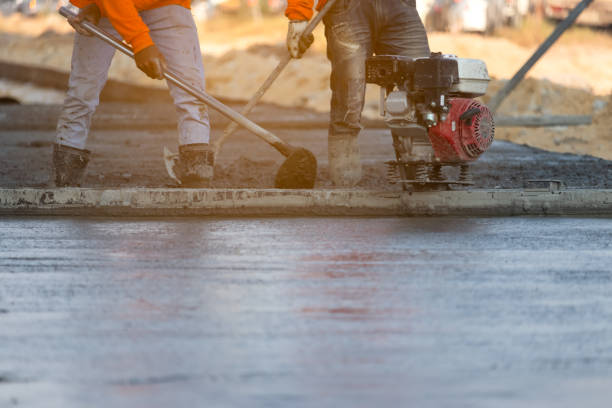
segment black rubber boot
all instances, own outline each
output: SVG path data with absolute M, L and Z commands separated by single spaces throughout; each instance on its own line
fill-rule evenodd
M 213 177 L 214 161 L 214 152 L 212 147 L 208 144 L 202 143 L 179 146 L 179 154 L 180 170 L 177 175 L 181 181 L 181 183 L 184 187 L 197 188 L 208 188 Z
M 53 164 L 55 172 L 55 181 L 56 187 L 80 187 L 90 155 L 90 151 L 78 149 L 57 143 L 54 144 L 53 159 Z

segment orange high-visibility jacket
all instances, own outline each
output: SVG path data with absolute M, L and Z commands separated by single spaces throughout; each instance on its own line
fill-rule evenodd
M 313 14 L 313 10 L 314 0 L 287 0 L 287 7 L 285 13 L 289 20 L 310 20 Z M 319 11 L 325 4 L 327 0 L 319 0 L 317 3 L 316 10 Z
M 114 27 L 127 43 L 128 42 L 133 48 L 135 53 L 154 44 L 149 34 L 149 29 L 140 17 L 138 12 L 170 5 L 178 5 L 189 9 L 191 0 L 69 0 L 77 7 L 82 8 L 90 4 L 95 3 L 99 8 L 103 16 L 108 17 Z

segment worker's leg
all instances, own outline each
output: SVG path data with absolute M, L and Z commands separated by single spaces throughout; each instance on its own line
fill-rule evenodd
M 98 38 L 86 36 L 75 33 L 68 90 L 58 122 L 56 142 L 61 145 L 67 146 L 77 149 L 85 149 L 86 142 L 88 135 L 92 117 L 99 103 L 99 95 L 107 79 L 108 70 L 112 61 L 115 49 Z M 99 23 L 100 27 L 118 37 L 118 35 L 108 20 L 104 18 Z
M 380 6 L 375 23 L 376 39 L 374 46 L 374 52 L 378 55 L 401 55 L 413 58 L 422 57 L 429 57 L 430 51 L 426 31 L 416 9 L 415 0 L 379 0 Z
M 199 90 L 205 91 L 205 78 L 197 31 L 190 9 L 175 5 L 171 5 L 141 12 L 141 16 L 149 28 L 152 39 L 165 58 L 169 70 L 178 75 L 188 83 Z M 208 187 L 213 176 L 214 158 L 214 152 L 209 143 L 210 139 L 210 129 L 208 113 L 206 105 L 178 87 L 168 83 L 178 115 L 179 147 L 179 155 L 180 159 L 174 169 L 183 186 L 190 187 Z
M 169 70 L 177 74 L 191 85 L 203 91 L 205 90 L 205 82 L 204 71 L 196 27 L 190 10 L 177 5 L 171 5 L 141 12 L 141 16 L 149 28 L 152 39 L 166 60 Z M 168 84 L 178 113 L 179 145 L 209 143 L 210 135 L 209 119 L 206 105 L 191 95 L 172 84 Z
M 328 149 L 330 176 L 335 186 L 350 187 L 358 183 L 361 178 L 361 167 L 357 140 L 361 127 L 360 121 L 365 97 L 365 60 L 371 53 L 371 34 L 368 19 L 369 0 L 338 0 L 325 18 L 325 32 L 327 40 L 327 54 L 332 66 L 330 85 L 332 92 L 328 141 Z
M 379 5 L 377 17 L 375 23 L 376 40 L 374 45 L 375 53 L 379 55 L 400 55 L 413 58 L 430 56 L 430 51 L 426 32 L 416 9 L 415 0 L 379 0 Z M 405 147 L 396 149 L 402 160 L 409 160 L 409 155 L 411 142 L 404 132 L 392 129 L 391 131 L 394 141 Z M 399 170 L 402 178 L 411 180 L 416 178 L 416 167 L 412 164 L 407 164 Z M 412 137 L 420 137 L 428 141 L 427 130 L 423 127 L 415 127 L 410 130 Z
M 57 126 L 56 142 L 53 152 L 53 163 L 56 186 L 60 187 L 81 185 L 89 159 L 90 152 L 85 148 L 92 117 L 99 102 L 99 95 L 106 81 L 109 68 L 115 51 L 113 47 L 94 37 L 85 36 L 75 33 L 68 90 Z M 108 19 L 100 19 L 99 26 L 117 36 Z

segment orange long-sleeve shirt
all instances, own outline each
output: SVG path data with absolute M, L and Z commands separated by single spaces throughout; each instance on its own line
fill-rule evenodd
M 314 0 L 288 0 L 286 9 L 285 14 L 289 20 L 310 20 L 313 14 L 313 10 Z M 319 0 L 317 3 L 316 10 L 319 11 L 325 4 L 327 0 Z
M 131 45 L 136 53 L 154 44 L 149 34 L 149 29 L 139 15 L 139 11 L 143 11 L 170 5 L 179 5 L 189 9 L 191 0 L 70 0 L 72 4 L 80 8 L 90 4 L 95 3 L 99 8 L 103 16 L 108 17 L 114 27 L 127 43 Z

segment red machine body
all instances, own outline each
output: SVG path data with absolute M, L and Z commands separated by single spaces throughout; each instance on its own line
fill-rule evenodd
M 494 122 L 492 113 L 485 105 L 472 99 L 464 98 L 453 98 L 450 102 L 451 106 L 446 120 L 428 129 L 428 134 L 436 157 L 440 162 L 457 163 L 473 161 L 489 148 L 494 138 Z

